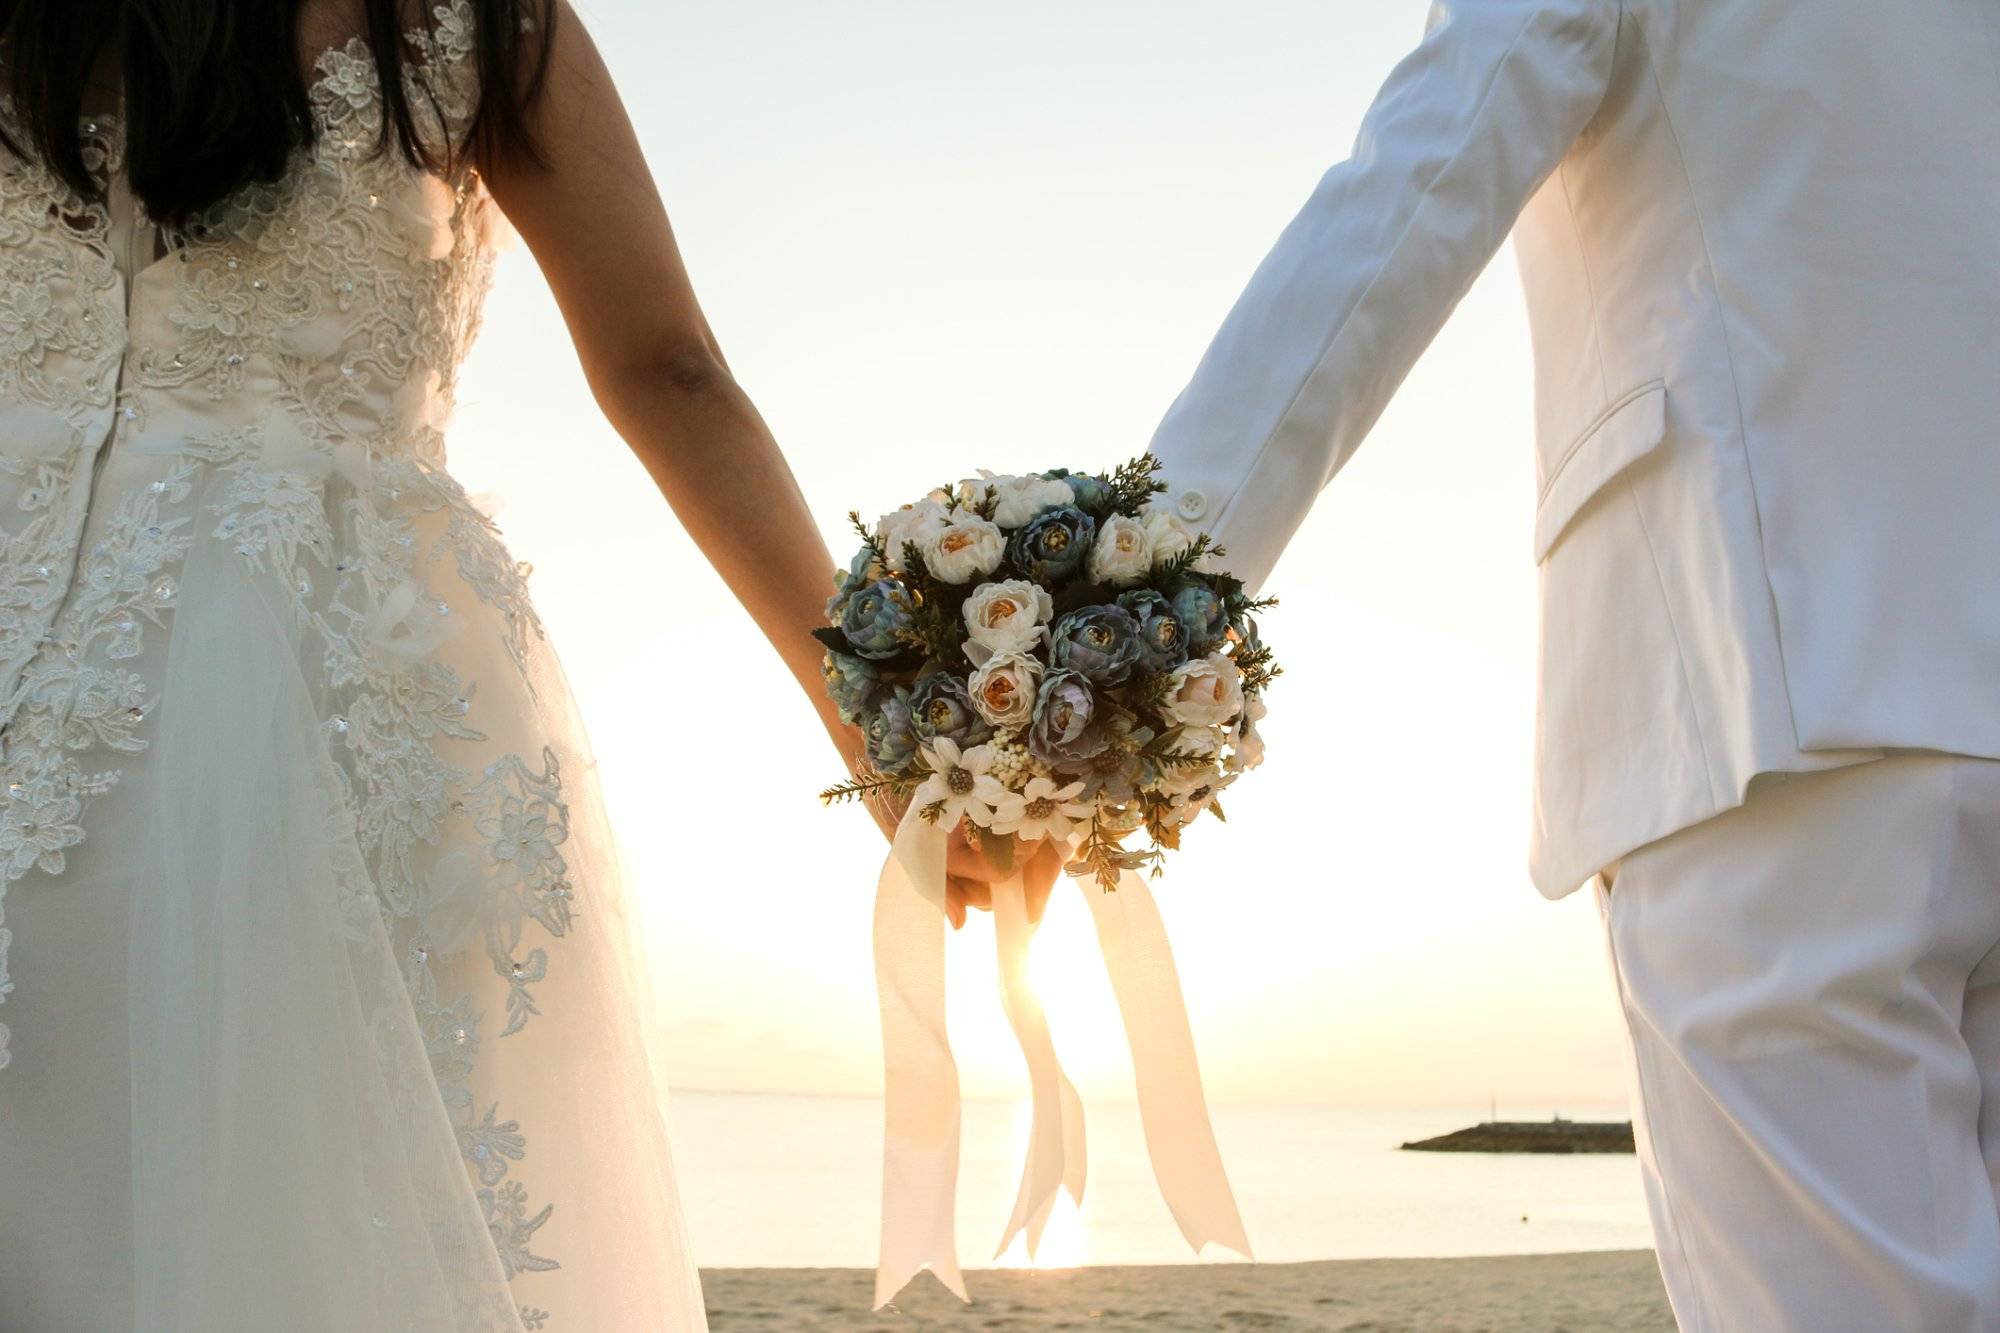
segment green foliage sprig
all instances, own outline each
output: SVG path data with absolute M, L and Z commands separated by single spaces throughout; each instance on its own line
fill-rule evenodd
M 825 789 L 818 795 L 823 804 L 832 805 L 862 800 L 878 794 L 899 798 L 912 795 L 920 783 L 919 777 L 878 774 L 864 774 Z
M 1205 766 L 1214 762 L 1215 755 L 1199 755 L 1174 748 L 1186 729 L 1179 726 L 1170 726 L 1137 750 L 1142 757 L 1166 768 L 1193 767 Z
M 1173 804 L 1155 792 L 1142 794 L 1143 810 L 1146 832 L 1154 847 L 1156 856 L 1164 850 L 1179 850 L 1181 827 L 1170 820 Z
M 1190 545 L 1155 568 L 1151 581 L 1157 586 L 1171 588 L 1174 584 L 1186 581 L 1205 557 L 1224 558 L 1227 553 L 1226 548 L 1215 544 L 1207 533 L 1197 535 Z
M 862 518 L 858 510 L 850 510 L 847 516 L 851 525 L 860 537 L 863 543 L 873 554 L 874 560 L 885 565 L 887 561 L 886 553 L 878 537 Z
M 1172 674 L 1147 672 L 1136 676 L 1126 684 L 1101 696 L 1114 707 L 1129 714 L 1137 721 L 1144 721 L 1146 717 L 1159 715 L 1163 710 L 1174 684 Z
M 1201 755 L 1169 749 L 1156 750 L 1149 746 L 1142 752 L 1147 759 L 1158 765 L 1168 768 L 1197 768 L 1212 765 L 1217 757 L 1213 755 Z
M 1099 819 L 1093 818 L 1084 839 L 1065 872 L 1077 878 L 1093 877 L 1103 891 L 1115 893 L 1122 871 L 1149 869 L 1150 876 L 1156 878 L 1162 873 L 1163 856 L 1157 847 L 1142 851 L 1133 851 L 1123 848 L 1118 835 L 1107 830 Z
M 971 667 L 963 652 L 965 629 L 962 619 L 962 605 L 970 589 L 941 582 L 930 574 L 919 549 L 914 543 L 906 543 L 903 555 L 904 568 L 899 577 L 910 591 L 913 610 L 913 624 L 902 638 L 922 653 L 925 661 L 938 668 L 962 673 Z
M 1272 649 L 1260 645 L 1254 648 L 1239 650 L 1234 659 L 1242 678 L 1242 689 L 1247 696 L 1259 693 L 1283 673 L 1283 668 L 1276 665 Z
M 1160 459 L 1148 453 L 1120 465 L 1102 479 L 1113 493 L 1112 512 L 1129 517 L 1137 517 L 1144 512 L 1154 495 L 1164 493 L 1169 487 L 1156 476 L 1165 467 Z

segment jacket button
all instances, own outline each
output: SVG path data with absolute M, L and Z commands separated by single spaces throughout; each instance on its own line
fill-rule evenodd
M 1177 501 L 1177 509 L 1180 516 L 1191 521 L 1201 519 L 1208 511 L 1208 500 L 1204 493 L 1196 489 L 1188 489 L 1181 493 Z

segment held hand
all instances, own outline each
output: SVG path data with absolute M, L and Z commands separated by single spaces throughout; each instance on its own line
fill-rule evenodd
M 991 910 L 991 885 L 1007 877 L 995 870 L 981 853 L 967 842 L 961 829 L 953 834 L 948 850 L 947 913 L 955 930 L 964 926 L 968 908 Z M 1039 923 L 1054 885 L 1062 873 L 1065 857 L 1061 847 L 1043 840 L 1032 845 L 1032 854 L 1016 866 L 1023 879 L 1029 922 Z M 1028 854 L 1029 848 L 1021 848 L 1019 854 Z
M 991 911 L 991 885 L 1005 878 L 967 838 L 963 823 L 950 836 L 947 846 L 947 913 L 954 930 L 964 926 L 969 908 Z M 1026 863 L 1018 866 L 1023 878 L 1029 921 L 1038 923 L 1064 863 L 1061 850 L 1045 841 L 1036 843 Z M 868 810 L 891 844 L 908 806 L 908 798 L 874 794 L 864 800 Z M 858 776 L 871 771 L 856 732 L 849 728 L 834 737 L 848 757 L 850 770 Z
M 955 927 L 962 926 L 965 918 L 965 885 L 979 893 L 981 907 L 990 906 L 990 898 L 985 896 L 987 880 L 995 875 L 983 854 L 967 840 L 962 825 L 950 835 L 947 846 L 948 910 Z M 891 845 L 908 808 L 910 798 L 877 792 L 866 797 L 863 802 Z M 858 777 L 873 771 L 863 752 L 850 754 L 850 770 Z

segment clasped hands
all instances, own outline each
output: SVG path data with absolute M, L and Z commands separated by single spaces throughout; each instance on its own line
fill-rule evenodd
M 1067 849 L 1046 840 L 1015 846 L 1011 865 L 1003 868 L 968 835 L 968 825 L 963 822 L 949 834 L 946 865 L 947 873 L 946 912 L 954 929 L 963 928 L 969 909 L 991 910 L 991 887 L 1018 873 L 1024 885 L 1028 919 L 1038 923 L 1067 859 Z M 879 798 L 867 802 L 872 815 L 892 843 L 903 813 L 902 805 Z

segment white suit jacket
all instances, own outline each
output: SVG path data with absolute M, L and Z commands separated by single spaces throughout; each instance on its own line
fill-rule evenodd
M 1179 513 L 1227 544 L 1235 571 L 1257 583 L 1511 227 L 1531 312 L 1538 385 L 1536 559 L 1543 600 L 1532 874 L 1544 893 L 1561 896 L 1628 850 L 1738 804 L 1754 774 L 1856 763 L 1895 747 L 2000 757 L 2000 4 L 1982 0 L 1442 0 L 1420 48 L 1397 68 L 1366 118 L 1352 158 L 1331 170 L 1260 268 L 1156 436 Z

